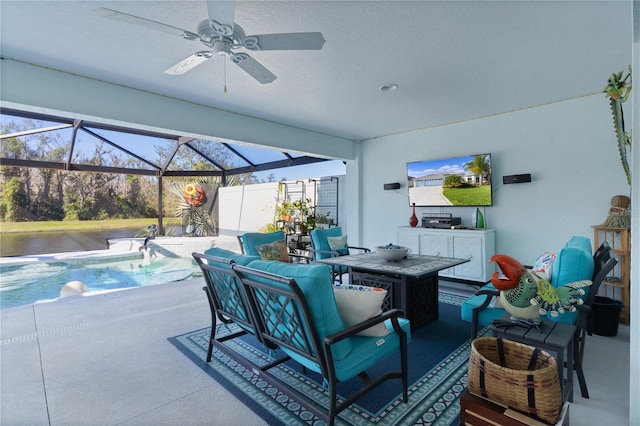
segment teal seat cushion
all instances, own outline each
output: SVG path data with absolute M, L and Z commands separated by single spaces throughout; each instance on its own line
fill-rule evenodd
M 325 251 L 329 252 L 331 249 L 327 240 L 327 237 L 338 237 L 342 236 L 342 231 L 341 227 L 332 227 L 334 228 L 315 229 L 310 231 L 310 235 L 314 249 L 319 250 Z M 316 253 L 315 256 L 316 259 L 322 259 L 327 258 L 332 256 L 328 253 Z
M 485 300 L 487 296 L 485 295 L 473 295 L 464 301 L 461 307 L 461 318 L 465 321 L 472 322 L 472 317 L 473 309 L 481 305 Z M 488 326 L 494 320 L 501 317 L 506 311 L 501 308 L 493 308 L 491 304 L 490 304 L 484 309 L 478 312 L 478 326 Z M 496 288 L 490 283 L 489 283 L 480 288 L 482 289 L 489 289 L 496 290 Z
M 384 324 L 391 332 L 383 337 L 376 337 L 356 336 L 349 338 L 353 347 L 352 351 L 346 357 L 336 361 L 335 366 L 336 378 L 340 381 L 345 381 L 351 379 L 361 372 L 366 370 L 379 362 L 383 359 L 392 354 L 397 353 L 400 343 L 400 338 L 398 334 L 393 331 L 393 327 L 390 320 L 386 320 Z M 407 343 L 411 341 L 410 322 L 406 319 L 400 318 L 399 323 L 401 327 L 407 334 Z
M 259 256 L 245 255 L 239 254 L 235 252 L 228 250 L 216 247 L 205 250 L 204 253 L 205 255 L 214 256 L 234 260 L 237 264 L 242 265 L 246 265 L 252 261 L 261 259 Z M 222 264 L 221 264 L 217 266 L 227 266 Z
M 294 279 L 300 288 L 308 303 L 311 319 L 315 325 L 321 344 L 325 337 L 344 329 L 345 325 L 338 311 L 333 290 L 332 280 L 330 268 L 326 265 L 318 264 L 290 264 L 278 262 L 256 260 L 246 265 L 249 267 Z M 351 339 L 346 339 L 333 346 L 333 355 L 336 360 L 345 358 L 353 349 Z M 289 351 L 288 355 L 305 366 L 305 363 L 298 354 Z M 268 282 L 275 286 L 284 286 L 278 283 Z M 258 281 L 267 282 L 264 278 Z M 276 318 L 275 323 L 281 323 Z
M 244 251 L 246 255 L 257 256 L 261 256 L 256 247 L 265 244 L 269 244 L 281 240 L 285 241 L 285 236 L 283 231 L 278 231 L 270 233 L 247 233 L 240 236 L 241 240 Z

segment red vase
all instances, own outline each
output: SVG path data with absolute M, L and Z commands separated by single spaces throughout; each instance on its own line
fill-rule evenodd
M 415 204 L 416 203 L 412 203 L 413 212 L 410 218 L 410 222 L 409 223 L 411 227 L 416 227 L 418 223 L 418 219 L 416 215 Z

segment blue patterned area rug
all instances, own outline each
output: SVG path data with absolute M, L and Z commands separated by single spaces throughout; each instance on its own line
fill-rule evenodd
M 341 425 L 457 425 L 459 421 L 459 398 L 467 386 L 467 369 L 470 350 L 470 324 L 460 319 L 460 306 L 465 297 L 440 292 L 439 299 L 439 319 L 412 332 L 412 339 L 408 348 L 409 370 L 409 400 L 407 404 L 402 402 L 400 381 L 394 380 L 386 382 L 340 413 L 335 423 Z M 221 351 L 215 347 L 211 363 L 205 363 L 210 328 L 205 328 L 168 339 L 180 350 L 208 374 L 222 384 L 252 410 L 271 425 L 317 425 L 325 424 L 304 407 L 306 403 L 327 407 L 327 393 L 322 386 L 322 377 L 313 373 L 302 374 L 299 365 L 291 361 L 270 369 L 270 373 L 308 397 L 303 403 L 283 392 L 284 387 L 270 385 L 252 370 L 244 367 L 228 353 L 246 357 L 260 366 L 272 360 L 274 353 L 264 349 L 252 336 L 245 336 L 225 342 L 227 350 Z M 391 357 L 388 362 L 369 371 L 371 378 L 384 371 L 390 366 L 399 366 L 399 358 Z M 339 385 L 338 393 L 350 393 L 361 385 L 357 378 Z M 219 326 L 220 334 L 228 329 Z

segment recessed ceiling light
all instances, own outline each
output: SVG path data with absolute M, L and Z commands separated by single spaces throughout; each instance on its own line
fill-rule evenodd
M 387 92 L 394 91 L 398 88 L 398 85 L 393 83 L 389 83 L 391 84 L 385 84 L 379 87 L 379 90 L 383 92 Z

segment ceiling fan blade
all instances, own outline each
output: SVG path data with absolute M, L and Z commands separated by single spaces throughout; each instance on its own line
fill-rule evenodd
M 207 2 L 208 14 L 211 27 L 219 34 L 226 36 L 232 35 L 234 31 L 234 23 L 235 5 L 234 1 L 226 1 L 208 0 Z
M 213 56 L 213 53 L 208 51 L 202 51 L 194 54 L 188 57 L 174 65 L 168 69 L 164 71 L 165 74 L 172 75 L 179 75 L 183 74 L 199 65 L 207 60 Z
M 133 24 L 179 36 L 189 40 L 199 40 L 200 38 L 197 34 L 175 27 L 133 15 L 106 8 L 98 8 L 97 13 L 107 18 Z
M 244 53 L 238 53 L 231 56 L 232 61 L 238 65 L 242 69 L 262 84 L 267 84 L 273 82 L 277 77 L 252 57 Z
M 325 42 L 321 32 L 302 32 L 300 33 L 290 33 L 270 34 L 246 36 L 244 39 L 244 45 L 247 49 L 254 50 L 321 50 Z

